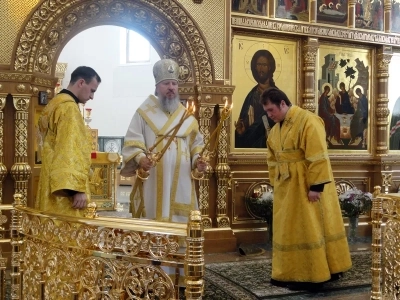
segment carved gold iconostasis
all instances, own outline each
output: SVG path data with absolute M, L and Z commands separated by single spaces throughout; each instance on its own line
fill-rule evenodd
M 394 76 L 389 77 L 389 108 L 390 112 L 389 133 L 389 150 L 394 153 L 399 153 L 400 147 L 400 87 L 399 83 L 400 69 L 400 52 L 398 52 L 393 55 L 389 69 L 391 74 L 397 74 Z
M 38 102 L 38 91 L 47 91 L 50 100 L 57 80 L 55 73 L 57 56 L 67 41 L 86 28 L 111 23 L 140 31 L 154 46 L 162 57 L 172 58 L 179 62 L 184 74 L 180 88 L 183 99 L 193 98 L 198 106 L 200 129 L 207 140 L 218 122 L 218 108 L 227 100 L 233 103 L 232 116 L 223 127 L 218 146 L 217 155 L 204 179 L 199 182 L 199 201 L 202 221 L 208 221 L 204 242 L 208 251 L 234 251 L 239 242 L 254 243 L 266 238 L 264 221 L 259 220 L 246 209 L 244 198 L 256 183 L 269 183 L 264 149 L 255 147 L 238 147 L 234 134 L 237 127 L 242 106 L 247 95 L 257 83 L 251 71 L 251 59 L 258 50 L 268 50 L 275 61 L 274 81 L 277 87 L 286 92 L 293 103 L 318 114 L 320 113 L 320 99 L 323 92 L 329 90 L 324 97 L 329 100 L 333 94 L 338 107 L 329 106 L 339 123 L 334 118 L 333 126 L 327 127 L 329 151 L 336 181 L 347 182 L 365 191 L 371 191 L 375 185 L 382 185 L 385 192 L 398 190 L 400 153 L 396 146 L 396 101 L 400 94 L 393 93 L 396 100 L 391 100 L 392 91 L 398 84 L 393 70 L 400 69 L 396 52 L 400 47 L 399 2 L 386 3 L 383 12 L 382 1 L 343 1 L 339 4 L 332 1 L 254 1 L 203 1 L 200 5 L 190 0 L 146 1 L 116 0 L 101 1 L 89 0 L 53 1 L 6 1 L 11 6 L 21 3 L 20 25 L 14 19 L 15 29 L 7 26 L 4 49 L 9 49 L 5 60 L 1 55 L 0 88 L 2 95 L 11 95 L 5 115 L 6 128 L 16 127 L 16 131 L 5 130 L 5 140 L 16 140 L 14 148 L 1 157 L 11 174 L 5 178 L 3 198 L 10 202 L 14 193 L 20 193 L 32 203 L 34 186 L 40 166 L 35 164 L 34 129 L 35 115 L 41 108 Z M 347 101 L 347 93 L 352 110 L 344 112 L 343 98 Z M 342 81 L 346 93 L 341 97 L 335 96 Z M 244 113 L 250 119 L 256 121 L 254 109 Z M 100 165 L 97 174 L 100 184 L 105 177 Z M 102 185 L 93 185 L 93 189 L 103 196 Z M 368 228 L 370 219 L 365 218 L 363 226 Z M 260 68 L 269 67 L 266 62 L 260 61 Z M 30 166 L 36 167 L 31 179 Z M 20 259 L 16 255 L 11 261 L 18 263 Z M 266 127 L 261 116 L 261 130 Z M 333 55 L 334 64 L 330 65 L 329 60 Z M 367 110 L 361 107 L 367 100 Z M 390 139 L 394 144 L 388 150 Z M 353 93 L 350 100 L 350 88 Z
M 324 87 L 329 83 L 332 87 L 326 96 L 330 99 L 335 89 L 340 89 L 340 82 L 344 81 L 346 92 L 360 90 L 362 95 L 354 94 L 352 102 L 354 113 L 335 112 L 339 122 L 339 135 L 333 134 L 328 142 L 335 178 L 356 181 L 357 187 L 367 190 L 384 182 L 390 183 L 389 174 L 398 161 L 396 150 L 390 150 L 391 159 L 387 160 L 389 137 L 389 109 L 386 104 L 387 92 L 385 81 L 390 77 L 387 71 L 390 61 L 392 48 L 400 47 L 400 36 L 391 30 L 389 19 L 384 17 L 383 29 L 365 28 L 358 31 L 356 7 L 348 6 L 344 23 L 322 20 L 317 13 L 328 8 L 330 3 L 277 1 L 203 1 L 202 5 L 189 1 L 169 1 L 166 7 L 162 1 L 144 1 L 134 2 L 126 0 L 99 2 L 91 0 L 73 0 L 66 5 L 63 1 L 53 2 L 41 1 L 26 15 L 16 36 L 7 66 L 2 73 L 5 81 L 2 93 L 19 95 L 21 82 L 26 85 L 25 94 L 33 99 L 29 119 L 29 158 L 22 157 L 20 164 L 35 165 L 33 150 L 33 131 L 34 115 L 39 106 L 37 98 L 39 91 L 52 91 L 56 82 L 56 59 L 66 42 L 85 28 L 101 25 L 104 19 L 124 27 L 138 30 L 150 41 L 162 57 L 172 58 L 179 62 L 184 74 L 180 87 L 182 99 L 194 98 L 199 113 L 200 129 L 206 139 L 218 123 L 218 107 L 226 101 L 233 102 L 232 116 L 223 128 L 217 155 L 205 179 L 200 183 L 199 196 L 203 218 L 209 220 L 210 227 L 229 227 L 240 219 L 244 227 L 252 227 L 251 218 L 245 208 L 243 199 L 247 190 L 253 183 L 268 180 L 265 150 L 252 145 L 245 147 L 238 145 L 235 135 L 242 107 L 248 94 L 257 84 L 251 71 L 251 59 L 257 51 L 267 50 L 275 60 L 274 83 L 285 92 L 293 103 L 318 114 L 320 108 L 319 101 Z M 266 124 L 262 118 L 256 118 L 257 110 L 253 109 L 243 114 L 254 122 L 258 121 L 265 139 Z M 328 70 L 321 58 L 328 55 L 335 55 L 336 70 Z M 357 109 L 361 110 L 363 94 L 368 102 L 368 117 L 357 118 Z M 321 74 L 326 69 L 334 74 L 328 79 Z M 393 25 L 397 22 L 398 16 L 393 8 Z M 223 20 L 217 25 L 209 20 Z M 30 183 L 27 194 L 35 188 Z M 335 81 L 336 75 L 344 79 L 339 82 Z M 343 9 L 336 5 L 332 11 Z M 203 14 L 204 10 L 214 14 Z M 351 122 L 354 118 L 362 122 Z M 377 24 L 383 23 L 377 18 Z

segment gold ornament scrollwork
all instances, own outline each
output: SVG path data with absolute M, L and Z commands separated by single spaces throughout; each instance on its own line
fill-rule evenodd
M 377 96 L 375 115 L 376 115 L 376 134 L 377 132 L 376 154 L 378 156 L 384 156 L 388 153 L 387 137 L 388 117 L 390 113 L 388 106 L 388 88 L 389 66 L 391 59 L 392 55 L 391 51 L 391 47 L 383 46 L 378 51 L 376 56 L 377 70 Z
M 149 37 L 156 46 L 163 51 L 160 56 L 172 58 L 178 61 L 183 72 L 181 80 L 185 82 L 198 82 L 206 84 L 212 84 L 214 75 L 210 52 L 202 34 L 192 17 L 187 12 L 179 1 L 175 0 L 168 1 L 168 5 L 163 1 L 137 1 L 121 0 L 99 1 L 87 1 L 86 5 L 81 5 L 80 0 L 70 0 L 67 6 L 65 1 L 45 1 L 40 4 L 23 26 L 24 30 L 21 33 L 15 53 L 14 70 L 50 74 L 53 68 L 56 55 L 64 43 L 71 38 L 76 31 L 78 26 L 82 27 L 92 27 L 89 25 L 98 25 L 98 19 L 107 19 L 122 26 L 139 28 L 144 35 Z M 164 19 L 168 15 L 168 22 Z
M 315 88 L 316 66 L 316 61 L 319 44 L 318 46 L 318 40 L 314 38 L 310 38 L 303 42 L 303 62 L 304 68 L 303 66 L 304 78 L 305 78 L 304 83 L 304 90 L 302 108 L 303 108 L 312 112 L 315 112 L 316 108 L 315 99 Z
M 213 171 L 211 165 L 209 165 L 204 173 L 204 177 L 199 181 L 199 208 L 201 212 L 202 216 L 202 220 L 204 228 L 212 228 L 212 221 L 209 215 L 209 181 L 212 175 Z M 214 106 L 210 105 L 200 104 L 199 115 L 200 120 L 199 123 L 199 129 L 203 136 L 204 143 L 207 143 L 210 137 L 211 119 L 214 113 Z
M 93 221 L 90 225 L 69 219 L 63 221 L 44 215 L 36 216 L 25 210 L 19 210 L 23 195 L 19 194 L 15 198 L 16 208 L 12 221 L 12 228 L 14 235 L 13 259 L 12 288 L 13 299 L 19 299 L 22 277 L 24 282 L 22 295 L 29 295 L 30 299 L 42 299 L 45 292 L 47 299 L 96 298 L 106 298 L 111 300 L 124 299 L 140 299 L 144 294 L 146 298 L 153 299 L 156 294 L 163 299 L 177 299 L 174 285 L 171 279 L 160 266 L 154 264 L 155 261 L 168 262 L 172 265 L 184 264 L 186 272 L 186 295 L 188 299 L 200 299 L 204 286 L 204 254 L 203 249 L 204 235 L 200 211 L 191 211 L 187 226 L 179 228 L 179 235 L 160 233 L 155 230 L 161 224 L 132 224 L 132 228 L 143 227 L 141 231 L 104 227 L 105 223 Z M 186 237 L 186 255 L 177 256 L 179 237 Z M 21 242 L 17 229 L 24 237 L 24 252 L 19 247 Z M 26 267 L 23 273 L 19 273 L 21 264 Z M 70 237 L 66 246 L 66 236 Z M 171 231 L 178 230 L 175 226 Z
M 4 110 L 3 112 L 6 102 L 6 95 L 0 95 L 0 204 L 4 203 L 3 202 L 3 182 L 8 172 L 6 167 L 4 164 L 4 114 Z M 0 216 L 2 216 L 1 212 Z
M 228 134 L 227 129 L 230 116 L 223 122 L 219 136 L 218 145 L 218 161 L 215 170 L 217 177 L 217 225 L 219 228 L 230 227 L 230 221 L 227 215 L 227 196 L 228 186 L 230 178 L 230 168 L 227 163 L 228 141 Z M 221 102 L 226 104 L 229 98 L 225 96 L 221 98 Z M 224 106 L 220 104 L 220 113 L 224 110 Z
M 389 188 L 391 187 L 392 181 L 392 173 L 387 172 L 383 172 L 382 175 L 382 185 L 384 188 L 384 192 L 387 193 L 389 192 Z
M 6 95 L 0 95 L 0 205 L 4 204 L 3 203 L 3 182 L 8 172 L 6 167 L 3 162 L 4 162 L 4 135 L 3 137 L 4 129 L 4 112 L 3 110 L 5 106 L 6 102 Z M 0 288 L 3 290 L 5 286 L 4 279 L 6 275 L 7 261 L 7 257 L 3 257 L 2 249 L 0 247 Z M 0 239 L 4 239 L 6 237 L 2 234 L 5 232 L 5 228 L 3 225 L 7 223 L 8 219 L 6 215 L 3 215 L 3 211 L 4 210 L 0 209 Z
M 15 182 L 14 189 L 16 194 L 21 194 L 24 196 L 22 200 L 26 202 L 28 187 L 28 181 L 30 177 L 31 173 L 31 168 L 28 163 L 27 145 L 28 141 L 28 112 L 30 100 L 29 96 L 13 96 L 13 102 L 15 110 L 15 151 L 14 164 L 11 168 L 10 173 L 12 177 Z M 28 204 L 24 202 L 23 205 Z

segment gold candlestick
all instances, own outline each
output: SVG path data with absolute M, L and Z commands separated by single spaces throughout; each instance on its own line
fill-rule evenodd
M 193 101 L 190 106 L 187 101 L 186 110 L 182 116 L 180 120 L 177 125 L 172 128 L 165 134 L 152 146 L 145 153 L 148 159 L 152 161 L 152 167 L 155 167 L 161 159 L 170 145 L 174 139 L 184 121 L 195 113 L 195 107 Z M 156 147 L 168 134 L 172 133 L 162 150 L 156 153 L 151 153 Z M 145 180 L 149 177 L 150 173 L 140 168 L 137 172 L 138 177 L 143 180 Z
M 226 100 L 224 107 L 221 112 L 221 116 L 218 124 L 210 136 L 207 142 L 202 149 L 199 154 L 199 158 L 198 159 L 208 163 L 210 160 L 215 154 L 217 147 L 219 139 L 220 132 L 223 124 L 225 120 L 227 120 L 231 114 L 231 113 L 233 105 L 232 103 L 228 108 L 228 104 Z M 198 180 L 203 178 L 204 176 L 204 172 L 202 172 L 198 171 L 197 166 L 192 172 L 192 178 Z M 215 143 L 213 148 L 211 151 L 208 149 L 211 141 L 212 140 L 214 136 L 216 136 Z
M 212 156 L 216 149 L 218 143 L 218 139 L 220 132 L 220 131 L 225 120 L 229 118 L 230 115 L 232 110 L 233 104 L 231 104 L 229 108 L 226 100 L 224 107 L 221 112 L 221 116 L 218 124 L 210 136 L 207 142 L 201 151 L 199 155 L 202 156 L 208 147 L 212 139 L 216 134 L 217 136 L 216 142 L 215 144 L 212 151 L 206 151 Z

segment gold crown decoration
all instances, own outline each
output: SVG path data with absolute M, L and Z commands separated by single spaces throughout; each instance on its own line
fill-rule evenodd
M 156 85 L 160 82 L 164 80 L 174 80 L 178 81 L 179 79 L 179 74 L 180 70 L 179 66 L 174 60 L 170 59 L 164 59 L 157 61 L 154 65 L 153 70 L 153 74 L 155 79 L 155 83 Z

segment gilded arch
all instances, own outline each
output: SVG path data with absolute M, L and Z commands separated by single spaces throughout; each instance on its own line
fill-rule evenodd
M 181 67 L 181 81 L 185 83 L 199 84 L 212 84 L 214 75 L 210 52 L 203 36 L 194 20 L 176 0 L 149 0 L 145 1 L 117 0 L 46 0 L 39 4 L 27 20 L 19 37 L 18 42 L 13 58 L 14 64 L 12 68 L 16 71 L 32 72 L 52 75 L 55 71 L 56 59 L 65 44 L 75 35 L 82 30 L 99 25 L 117 25 L 137 30 L 149 39 L 154 47 L 162 57 L 175 59 Z

